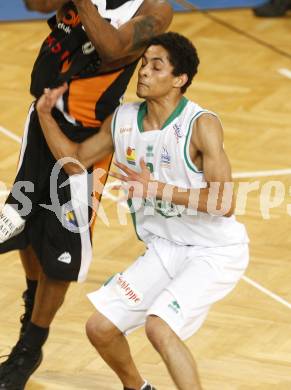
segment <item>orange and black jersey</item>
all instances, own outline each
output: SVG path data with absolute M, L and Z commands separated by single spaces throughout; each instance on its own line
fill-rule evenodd
M 73 2 L 68 2 L 62 11 L 57 20 L 54 16 L 48 22 L 52 31 L 42 45 L 32 71 L 30 91 L 36 98 L 40 97 L 46 87 L 53 88 L 67 81 L 69 88 L 53 112 L 55 118 L 63 130 L 70 138 L 80 142 L 97 131 L 103 120 L 115 110 L 124 94 L 130 79 L 137 65 L 137 61 L 120 69 L 106 73 L 100 74 L 99 70 L 101 62 L 97 52 L 85 33 L 75 6 Z M 117 7 L 136 0 L 106 0 L 108 8 Z

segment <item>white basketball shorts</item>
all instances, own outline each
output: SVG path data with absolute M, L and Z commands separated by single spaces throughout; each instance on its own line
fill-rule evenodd
M 121 331 L 126 334 L 143 325 L 150 314 L 162 318 L 183 341 L 195 333 L 203 323 L 212 304 L 223 298 L 234 288 L 246 269 L 249 258 L 248 244 L 210 248 L 178 245 L 165 239 L 157 237 L 150 242 L 144 255 L 139 257 L 128 269 L 115 275 L 110 279 L 98 290 L 89 294 L 88 297 L 98 311 L 111 321 Z

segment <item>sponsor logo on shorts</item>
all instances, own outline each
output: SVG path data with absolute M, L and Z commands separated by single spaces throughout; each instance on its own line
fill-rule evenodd
M 69 252 L 65 252 L 58 257 L 58 261 L 68 264 L 70 264 L 72 259 L 71 258 L 71 254 Z
M 62 206 L 62 225 L 70 231 L 73 232 L 77 232 L 78 230 L 78 224 L 76 216 L 74 211 L 73 211 L 71 203 L 70 203 Z
M 181 309 L 181 308 L 177 301 L 175 300 L 171 302 L 168 306 L 170 308 L 177 314 L 179 314 L 179 313 Z
M 117 290 L 121 296 L 125 299 L 128 305 L 132 306 L 136 306 L 140 304 L 142 302 L 143 298 L 143 294 L 137 291 L 135 287 L 130 283 L 124 279 L 124 278 L 121 274 L 117 277 L 116 286 Z
M 73 210 L 69 211 L 65 214 L 65 216 L 66 220 L 68 224 L 71 224 L 76 227 L 78 226 L 75 214 Z

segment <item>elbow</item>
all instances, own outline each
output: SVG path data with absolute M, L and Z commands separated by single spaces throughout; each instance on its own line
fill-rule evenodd
M 63 168 L 67 175 L 70 176 L 78 174 L 81 174 L 85 171 L 79 165 L 75 164 L 68 163 L 70 164 L 64 164 Z
M 32 2 L 28 0 L 24 0 L 24 4 L 26 9 L 30 11 L 38 11 L 38 9 L 35 9 L 39 7 L 37 7 L 32 3 L 30 3 Z
M 55 7 L 52 7 L 49 1 L 44 1 L 40 3 L 37 2 L 36 4 L 32 1 L 28 0 L 24 0 L 25 6 L 27 10 L 32 11 L 44 13 L 49 13 L 55 11 Z
M 222 204 L 221 211 L 220 215 L 221 215 L 228 218 L 234 215 L 235 211 L 235 207 L 234 200 L 233 198 L 230 203 L 230 201 L 223 203 Z
M 226 217 L 228 218 L 234 215 L 235 210 L 235 206 L 234 199 L 228 198 L 226 196 L 226 199 L 222 199 L 222 196 L 216 201 L 208 203 L 207 208 L 207 212 L 211 215 L 215 216 Z
M 234 209 L 232 206 L 231 209 L 228 210 L 223 216 L 228 218 L 234 215 Z
M 78 157 L 77 154 L 71 153 L 64 153 L 59 157 L 58 162 L 61 167 L 67 174 L 69 176 L 80 174 L 82 174 L 85 170 L 86 172 L 86 168 L 83 164 Z M 63 157 L 66 156 L 68 157 Z
M 219 194 L 220 212 L 221 210 L 220 215 L 224 216 L 224 217 L 228 218 L 234 215 L 235 211 L 235 196 L 233 190 L 233 186 L 227 186 L 225 185 L 223 189 Z
M 117 49 L 108 47 L 108 49 L 106 48 L 103 49 L 105 50 L 98 50 L 98 53 L 100 57 L 102 65 L 103 64 L 109 64 L 113 63 L 119 59 L 123 57 L 123 52 L 121 48 L 118 47 L 116 48 Z
M 109 40 L 106 45 L 105 45 L 101 47 L 97 44 L 96 43 L 95 48 L 100 58 L 102 63 L 109 64 L 115 62 L 120 59 L 123 58 L 128 55 L 129 50 L 127 46 L 122 40 L 117 37 L 113 40 Z

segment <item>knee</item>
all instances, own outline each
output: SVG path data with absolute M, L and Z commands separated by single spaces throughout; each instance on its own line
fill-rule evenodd
M 108 345 L 120 332 L 111 322 L 98 312 L 92 315 L 88 320 L 86 324 L 86 333 L 88 338 L 93 345 L 97 348 L 98 346 L 102 347 Z
M 172 342 L 172 338 L 176 336 L 167 323 L 160 318 L 156 316 L 149 316 L 146 321 L 145 328 L 146 333 L 147 337 L 151 343 L 157 351 L 161 352 L 166 349 L 168 344 Z

